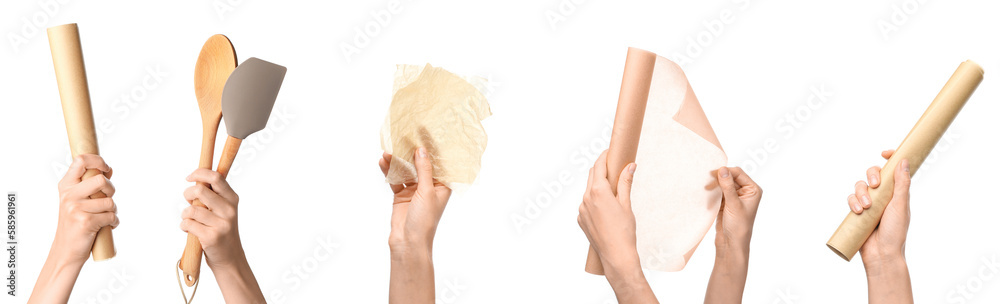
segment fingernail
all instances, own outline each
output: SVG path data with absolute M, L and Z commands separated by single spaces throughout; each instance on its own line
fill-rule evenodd
M 878 179 L 877 175 L 873 174 L 870 177 L 869 181 L 869 185 L 873 185 L 878 183 Z
M 421 148 L 423 147 L 420 148 L 419 147 L 417 152 L 419 157 L 422 158 L 426 158 L 426 152 L 425 148 Z
M 635 163 L 631 163 L 628 168 L 628 170 L 630 174 L 634 174 L 637 166 Z
M 857 213 L 862 211 L 862 207 L 856 204 L 852 204 L 852 209 Z
M 719 169 L 721 177 L 725 177 L 723 178 L 729 177 L 730 174 L 728 169 L 727 167 L 723 167 Z
M 904 172 L 909 173 L 910 171 L 908 160 L 904 159 L 905 160 L 902 160 L 901 164 L 903 167 Z
M 871 201 L 869 197 L 867 196 L 862 196 L 862 202 L 864 206 L 871 206 Z

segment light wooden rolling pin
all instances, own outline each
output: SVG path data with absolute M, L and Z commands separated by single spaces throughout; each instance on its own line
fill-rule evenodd
M 894 172 L 897 164 L 906 158 L 909 162 L 911 176 L 915 174 L 921 165 L 983 79 L 983 69 L 973 61 L 969 60 L 962 63 L 954 73 L 910 132 L 884 166 L 881 172 L 881 182 L 878 188 L 868 188 L 872 201 L 872 206 L 861 214 L 850 212 L 827 243 L 828 247 L 845 260 L 850 261 L 877 226 L 888 203 L 892 198 L 894 182 Z
M 653 68 L 656 57 L 654 53 L 632 47 L 628 49 L 622 84 L 613 127 L 607 159 L 608 178 L 613 192 L 617 192 L 617 184 L 622 170 L 629 164 L 635 161 L 647 102 L 652 79 Z M 589 250 L 585 267 L 585 271 L 592 274 L 603 275 L 604 270 L 599 257 L 592 245 Z
M 47 32 L 67 130 L 71 153 L 75 157 L 81 154 L 99 154 L 88 86 L 77 25 L 73 23 L 48 28 Z M 111 226 L 105 226 L 99 230 L 92 248 L 93 261 L 100 261 L 112 258 L 116 255 L 112 234 Z M 100 170 L 90 169 L 83 174 L 84 179 L 100 174 Z M 102 192 L 92 194 L 91 198 L 102 198 L 106 197 Z

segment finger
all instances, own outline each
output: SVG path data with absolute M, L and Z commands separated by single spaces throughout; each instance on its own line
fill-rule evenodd
M 631 210 L 630 193 L 633 182 L 634 174 L 637 164 L 633 163 L 629 163 L 622 171 L 618 183 L 617 187 L 618 199 L 621 204 L 629 210 Z
M 93 154 L 82 154 L 75 157 L 67 172 L 59 183 L 59 188 L 61 189 L 80 183 L 85 172 L 89 169 L 95 169 L 105 173 L 111 172 L 111 168 L 106 164 L 100 156 Z
M 855 185 L 855 194 L 860 204 L 864 209 L 868 209 L 872 203 L 871 198 L 869 194 L 867 184 L 863 181 L 858 181 Z
M 391 155 L 387 153 L 383 152 L 383 156 L 379 159 L 378 163 L 381 170 L 384 176 L 387 176 L 391 160 Z
M 728 169 L 730 174 L 733 176 L 733 180 L 740 189 L 748 188 L 757 189 L 755 195 L 762 195 L 761 190 L 759 186 L 742 168 L 738 167 L 729 167 Z
M 877 166 L 873 166 L 868 169 L 866 173 L 868 180 L 868 185 L 872 188 L 876 188 L 879 186 L 880 182 L 880 175 L 881 167 Z
M 590 193 L 589 192 L 592 188 L 594 182 L 595 176 L 594 171 L 594 167 L 591 167 L 589 170 L 588 176 L 586 189 L 586 193 Z
M 198 182 L 208 184 L 211 186 L 211 190 L 227 200 L 234 202 L 238 201 L 238 196 L 230 186 L 221 173 L 203 168 L 198 168 L 185 179 L 190 182 Z
M 904 159 L 897 166 L 897 167 L 894 173 L 894 181 L 893 200 L 901 200 L 906 204 L 903 206 L 898 206 L 895 208 L 907 208 L 909 203 L 909 191 L 911 179 L 909 164 L 908 160 Z
M 852 194 L 848 196 L 848 201 L 850 209 L 856 214 L 860 214 L 863 212 L 864 208 L 862 207 L 855 194 Z
M 180 224 L 180 229 L 185 232 L 192 234 L 199 238 L 203 242 L 209 234 L 210 228 L 203 224 L 191 219 L 183 219 Z
M 203 206 L 195 206 L 191 205 L 193 206 L 189 206 L 183 210 L 181 215 L 182 219 L 191 219 L 210 227 L 217 227 L 225 223 L 225 220 L 215 214 L 207 208 Z
M 740 204 L 741 200 L 739 198 L 737 191 L 737 186 L 730 171 L 727 167 L 723 166 L 718 170 L 717 174 L 717 178 L 720 186 L 723 192 L 724 198 L 727 204 Z
M 425 148 L 419 147 L 414 155 L 414 161 L 417 170 L 418 190 L 427 193 L 433 190 L 434 185 L 433 176 L 433 166 L 429 156 Z
M 101 213 L 108 212 L 115 213 L 117 212 L 117 208 L 112 198 L 108 197 L 105 198 L 87 199 L 80 201 L 79 206 L 80 210 L 89 213 Z
M 594 166 L 596 177 L 601 177 L 606 180 L 608 175 L 607 174 L 608 169 L 607 166 L 607 156 L 608 150 L 604 150 L 600 155 L 596 161 Z
M 894 154 L 895 150 L 886 150 L 882 152 L 881 151 L 881 156 L 886 159 L 888 159 Z
M 96 193 L 101 192 L 110 197 L 114 195 L 115 189 L 112 183 L 103 175 L 96 175 L 85 179 L 81 182 L 71 187 L 69 191 L 76 197 L 89 197 Z
M 196 184 L 190 187 L 185 190 L 184 195 L 186 200 L 191 201 L 198 200 L 210 210 L 215 210 L 230 209 L 231 207 L 224 198 L 203 184 Z
M 594 191 L 600 193 L 612 194 L 613 189 L 608 178 L 608 170 L 606 161 L 607 159 L 607 149 L 597 159 L 593 168 L 592 169 L 592 183 L 589 191 Z
M 118 223 L 118 219 L 115 213 L 111 212 L 103 212 L 103 213 L 90 214 L 90 224 L 95 228 L 99 229 L 103 227 L 108 226 L 117 227 Z

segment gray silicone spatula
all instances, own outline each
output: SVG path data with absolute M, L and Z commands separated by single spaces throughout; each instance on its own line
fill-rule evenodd
M 240 64 L 229 76 L 222 93 L 222 114 L 227 130 L 228 136 L 218 164 L 217 171 L 225 178 L 231 168 L 242 141 L 250 135 L 263 129 L 266 125 L 284 77 L 287 68 L 253 57 Z M 203 249 L 199 246 L 186 248 L 184 256 L 201 256 Z M 198 280 L 195 276 L 192 280 Z
M 231 74 L 225 86 L 222 97 L 222 111 L 228 135 L 217 170 L 224 177 L 228 174 L 242 141 L 250 135 L 263 129 L 266 125 L 287 69 L 282 66 L 253 57 L 251 57 L 238 66 Z

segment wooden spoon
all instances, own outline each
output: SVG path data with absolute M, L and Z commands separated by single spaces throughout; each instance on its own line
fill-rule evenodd
M 199 55 L 195 69 L 195 91 L 202 118 L 203 130 L 203 137 L 199 168 L 212 169 L 216 137 L 222 116 L 221 104 L 222 93 L 229 76 L 237 66 L 237 62 L 235 50 L 229 39 L 225 35 L 217 34 L 209 38 L 203 46 Z M 196 283 L 200 274 L 201 257 L 203 252 L 199 239 L 189 232 L 184 252 L 178 267 L 183 271 L 185 284 L 190 287 Z M 195 206 L 205 206 L 198 199 L 191 202 Z

